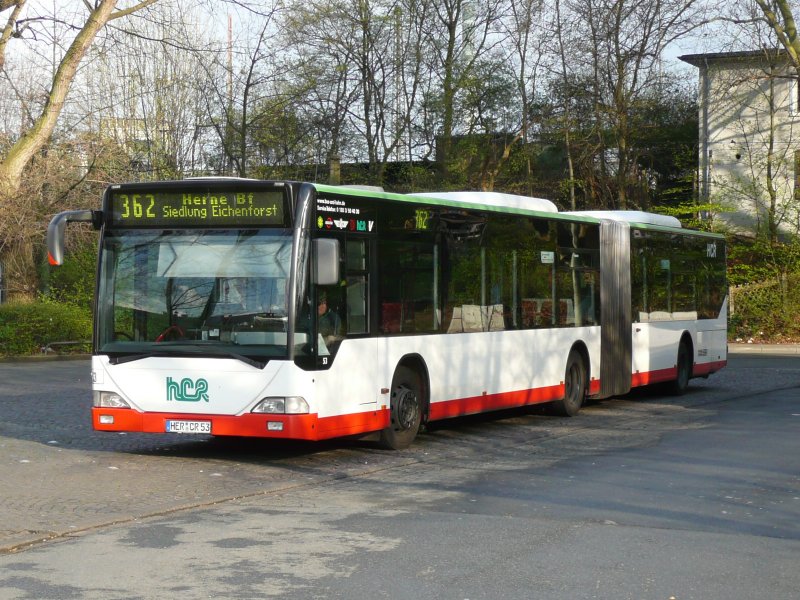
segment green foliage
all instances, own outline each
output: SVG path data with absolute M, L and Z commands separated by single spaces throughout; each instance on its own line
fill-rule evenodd
M 635 105 L 632 117 L 633 121 L 632 143 L 637 150 L 639 167 L 655 175 L 654 200 L 669 204 L 690 199 L 693 193 L 693 178 L 697 165 L 697 150 L 698 112 L 696 99 L 680 85 L 660 89 L 658 94 L 648 95 Z
M 774 243 L 760 238 L 753 240 L 730 240 L 728 251 L 728 277 L 730 285 L 745 285 L 784 278 L 793 273 L 800 273 L 800 238 L 795 238 L 786 243 Z
M 712 229 L 712 222 L 706 218 L 700 218 L 705 214 L 712 214 L 722 211 L 722 206 L 712 203 L 704 203 L 700 204 L 690 200 L 686 202 L 680 202 L 675 205 L 654 206 L 650 209 L 656 213 L 675 217 L 679 219 L 684 227 L 700 230 L 708 231 Z
M 86 341 L 86 344 L 65 346 L 60 351 L 65 352 L 88 351 L 92 333 L 92 321 L 89 306 L 81 307 L 70 304 L 61 304 L 48 301 L 40 301 L 31 303 L 11 303 L 0 305 L 0 355 L 26 355 L 39 354 L 48 343 L 64 341 Z
M 57 267 L 48 266 L 48 289 L 43 295 L 49 300 L 61 303 L 65 303 L 81 307 L 91 307 L 94 299 L 97 252 L 96 244 L 93 240 L 82 244 L 73 251 L 67 253 L 64 265 Z
M 95 286 L 97 253 L 97 232 L 73 225 L 67 237 L 66 263 L 60 267 L 51 267 L 45 264 L 40 266 L 41 280 L 45 291 L 39 292 L 37 302 L 14 302 L 0 305 L 0 355 L 22 355 L 39 354 L 44 346 L 52 342 L 79 341 L 86 343 L 56 347 L 59 353 L 85 352 L 89 350 L 92 333 L 92 309 Z
M 800 341 L 800 251 L 800 239 L 796 238 L 787 243 L 772 243 L 764 239 L 750 240 L 734 240 L 730 243 L 728 253 L 728 276 L 731 289 L 732 306 L 729 330 L 731 339 L 746 341 L 779 342 Z
M 793 273 L 783 278 L 732 290 L 734 308 L 730 318 L 729 333 L 731 338 L 738 341 L 775 342 L 800 342 L 800 318 L 800 273 Z

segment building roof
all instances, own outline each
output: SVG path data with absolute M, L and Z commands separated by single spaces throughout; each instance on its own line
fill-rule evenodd
M 784 58 L 788 58 L 788 53 L 783 49 L 762 49 L 758 50 L 725 52 L 720 52 L 682 55 L 678 59 L 697 67 L 703 66 L 710 62 L 736 61 L 737 60 L 749 60 L 761 58 L 774 58 L 779 57 Z

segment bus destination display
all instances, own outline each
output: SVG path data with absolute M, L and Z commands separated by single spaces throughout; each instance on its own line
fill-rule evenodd
M 144 227 L 232 226 L 249 225 L 285 225 L 284 196 L 282 190 L 256 190 L 172 191 L 121 190 L 112 192 L 110 201 L 111 223 L 117 226 Z

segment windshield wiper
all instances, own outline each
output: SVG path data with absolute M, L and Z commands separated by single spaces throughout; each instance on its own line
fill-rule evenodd
M 219 353 L 221 354 L 233 358 L 251 366 L 259 369 L 263 370 L 267 363 L 267 361 L 258 361 L 249 357 L 233 352 L 227 351 L 223 351 Z
M 178 342 L 168 342 L 166 343 L 159 343 L 159 347 L 172 348 L 178 348 L 182 351 L 188 354 L 202 354 L 210 356 L 226 356 L 237 360 L 255 368 L 262 369 L 266 366 L 267 361 L 259 361 L 237 353 L 215 347 L 213 342 L 206 345 L 195 342 L 189 344 Z M 168 352 L 155 350 L 151 352 L 117 356 L 110 356 L 109 361 L 113 365 L 126 363 L 153 357 L 173 357 L 181 355 L 176 352 Z
M 172 356 L 172 353 L 156 352 L 150 352 L 146 353 L 142 353 L 125 355 L 109 356 L 109 362 L 114 365 L 132 362 L 152 357 L 157 357 Z

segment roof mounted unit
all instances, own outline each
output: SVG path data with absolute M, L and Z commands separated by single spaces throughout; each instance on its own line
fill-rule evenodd
M 496 207 L 511 208 L 544 212 L 558 212 L 557 206 L 552 202 L 546 199 L 494 192 L 462 191 L 458 192 L 430 192 L 409 194 L 408 195 L 481 205 L 487 205 Z

